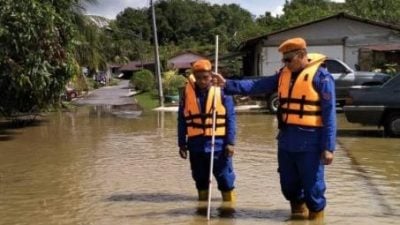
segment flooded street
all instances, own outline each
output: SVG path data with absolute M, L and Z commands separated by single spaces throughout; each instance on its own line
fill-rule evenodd
M 198 214 L 197 194 L 191 176 L 189 162 L 179 158 L 176 143 L 176 112 L 146 112 L 134 118 L 119 117 L 104 107 L 80 107 L 70 112 L 48 114 L 39 125 L 20 129 L 4 129 L 0 141 L 0 225 L 68 225 L 146 224 L 150 225 L 169 224 L 207 224 L 206 217 Z M 327 206 L 325 224 L 398 224 L 400 215 L 400 139 L 382 138 L 381 133 L 373 129 L 361 128 L 346 122 L 343 114 L 338 113 L 339 124 L 337 152 L 333 165 L 327 167 Z M 234 164 L 237 175 L 237 195 L 236 211 L 228 215 L 220 210 L 221 198 L 214 184 L 211 224 L 313 224 L 307 221 L 288 221 L 289 206 L 280 193 L 276 155 L 276 121 L 273 115 L 258 113 L 240 114 L 238 116 L 238 138 Z

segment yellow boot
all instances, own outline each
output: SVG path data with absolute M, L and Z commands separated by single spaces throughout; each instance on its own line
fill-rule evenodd
M 196 210 L 196 214 L 202 216 L 206 216 L 207 214 L 207 209 L 208 211 L 207 206 L 208 206 L 206 201 L 198 201 L 197 204 Z
M 230 190 L 232 191 L 221 192 L 223 201 L 218 209 L 219 213 L 219 216 L 223 218 L 230 218 L 234 217 L 235 212 L 236 198 L 236 194 L 234 190 Z
M 208 190 L 198 190 L 198 201 L 207 201 L 208 199 Z
M 236 192 L 235 194 L 234 190 L 230 190 L 232 191 L 221 192 L 222 196 L 222 200 L 225 202 L 235 202 L 236 200 Z
M 323 221 L 324 217 L 324 210 L 322 210 L 318 212 L 311 211 L 310 210 L 309 215 L 308 219 L 310 220 L 317 221 Z
M 309 214 L 308 209 L 305 203 L 303 202 L 298 203 L 294 202 L 290 202 L 291 208 L 291 219 L 298 220 L 307 219 L 308 215 Z

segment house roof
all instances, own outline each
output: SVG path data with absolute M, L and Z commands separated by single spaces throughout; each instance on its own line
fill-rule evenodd
M 107 64 L 109 68 L 119 68 L 123 65 L 122 64 L 112 63 L 108 63 L 110 64 Z
M 375 51 L 380 51 L 384 52 L 391 51 L 400 51 L 400 44 L 382 44 L 378 45 L 371 45 L 364 47 L 363 48 L 363 49 L 367 49 Z
M 201 57 L 204 57 L 205 59 L 205 56 L 201 54 L 191 50 L 187 50 L 179 52 L 172 56 L 169 60 L 172 60 L 176 58 L 181 56 L 182 55 L 193 55 Z
M 136 71 L 142 69 L 142 66 L 145 66 L 154 64 L 154 62 L 150 61 L 145 61 L 135 60 L 137 61 L 132 61 L 127 64 L 122 66 L 119 70 L 122 71 Z
M 176 69 L 186 69 L 191 68 L 191 64 L 195 61 L 201 59 L 206 59 L 208 58 L 198 53 L 190 51 L 183 51 L 185 52 L 181 52 L 172 57 L 168 60 L 168 65 Z
M 343 12 L 334 15 L 309 22 L 296 26 L 273 32 L 260 36 L 246 40 L 241 43 L 238 48 L 240 50 L 250 47 L 258 43 L 261 39 L 266 39 L 270 36 L 281 33 L 291 30 L 307 26 L 313 24 L 318 23 L 335 18 L 344 18 L 361 22 L 369 24 L 387 28 L 398 31 L 400 31 L 400 27 L 394 25 L 381 22 L 374 21 L 369 19 L 366 19 L 348 14 Z

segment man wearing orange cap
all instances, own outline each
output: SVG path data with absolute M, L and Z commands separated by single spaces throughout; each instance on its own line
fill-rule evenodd
M 197 188 L 199 201 L 206 201 L 208 198 L 209 176 L 213 118 L 213 101 L 215 96 L 216 121 L 214 153 L 214 162 L 213 173 L 218 184 L 218 188 L 221 192 L 223 201 L 232 203 L 235 199 L 234 187 L 235 175 L 233 168 L 232 156 L 234 152 L 234 148 L 236 132 L 236 120 L 233 101 L 232 97 L 224 94 L 223 90 L 219 87 L 211 87 L 212 81 L 212 66 L 210 61 L 202 59 L 195 62 L 192 66 L 193 75 L 189 76 L 184 92 L 179 105 L 178 118 L 178 137 L 179 153 L 182 158 L 186 160 L 189 150 L 189 156 L 193 178 Z
M 325 191 L 324 166 L 332 163 L 336 139 L 336 118 L 335 87 L 333 77 L 326 69 L 321 66 L 326 57 L 320 54 L 307 54 L 305 39 L 300 38 L 293 38 L 283 42 L 278 49 L 282 54 L 282 61 L 284 65 L 275 75 L 256 80 L 243 80 L 239 81 L 225 80 L 219 73 L 215 77 L 220 86 L 225 86 L 226 94 L 236 94 L 247 95 L 267 93 L 278 91 L 279 101 L 279 106 L 277 114 L 279 124 L 278 145 L 278 160 L 281 189 L 284 196 L 290 203 L 293 218 L 323 219 L 324 211 L 326 204 Z

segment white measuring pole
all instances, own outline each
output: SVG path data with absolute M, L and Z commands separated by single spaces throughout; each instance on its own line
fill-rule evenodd
M 210 220 L 211 205 L 212 189 L 213 170 L 214 162 L 215 139 L 216 119 L 216 94 L 215 96 L 216 90 L 216 86 L 212 86 L 211 88 L 214 88 L 214 93 L 212 105 L 212 133 L 211 148 L 210 165 L 209 180 L 208 197 L 207 216 L 207 220 Z M 215 40 L 215 51 L 214 70 L 216 74 L 218 71 L 218 35 L 216 35 Z

